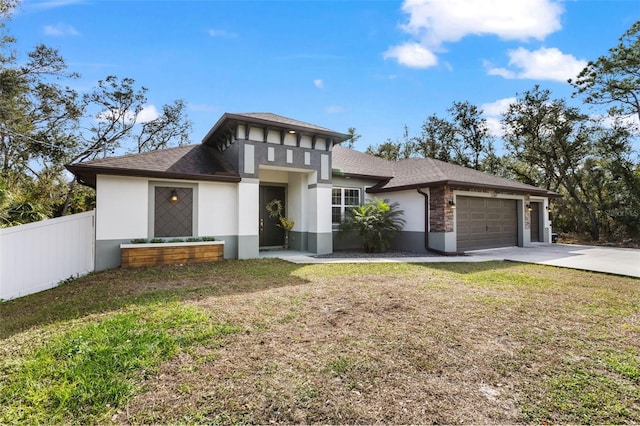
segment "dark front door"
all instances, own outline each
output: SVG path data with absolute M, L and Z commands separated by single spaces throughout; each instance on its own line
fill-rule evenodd
M 530 205 L 531 209 L 530 214 L 530 227 L 531 233 L 530 238 L 531 242 L 540 242 L 540 208 L 541 204 L 536 202 L 531 202 Z
M 276 186 L 260 186 L 259 202 L 260 210 L 259 218 L 260 222 L 259 227 L 259 243 L 260 247 L 284 246 L 284 230 L 278 226 L 279 222 L 278 218 L 270 217 L 269 213 L 266 209 L 265 205 L 274 199 L 282 200 L 283 210 L 285 205 L 285 188 Z M 282 213 L 286 218 L 286 212 L 284 211 Z

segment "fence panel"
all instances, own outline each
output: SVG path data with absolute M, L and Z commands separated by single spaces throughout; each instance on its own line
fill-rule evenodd
M 86 274 L 94 270 L 95 230 L 95 213 L 93 211 L 17 226 L 0 230 L 0 299 L 5 300 L 23 296 L 52 288 L 64 280 Z

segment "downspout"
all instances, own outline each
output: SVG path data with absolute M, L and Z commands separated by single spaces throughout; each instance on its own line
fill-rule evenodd
M 417 188 L 417 192 L 423 195 L 425 199 L 425 221 L 424 240 L 425 250 L 429 252 L 429 194 L 422 191 L 421 188 Z

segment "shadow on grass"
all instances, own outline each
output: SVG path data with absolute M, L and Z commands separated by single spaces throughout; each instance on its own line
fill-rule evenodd
M 259 260 L 228 260 L 223 262 L 128 269 L 116 269 L 93 273 L 46 291 L 0 303 L 0 339 L 4 339 L 27 329 L 83 317 L 92 314 L 112 311 L 132 305 L 140 305 L 170 301 L 197 300 L 208 297 L 258 292 L 270 289 L 304 284 L 308 281 L 295 276 L 294 272 L 302 266 L 276 259 L 261 259 Z
M 496 261 L 476 262 L 454 262 L 432 263 L 412 263 L 412 265 L 461 274 L 468 274 L 488 271 L 491 270 L 508 269 L 522 264 L 523 263 L 497 260 Z

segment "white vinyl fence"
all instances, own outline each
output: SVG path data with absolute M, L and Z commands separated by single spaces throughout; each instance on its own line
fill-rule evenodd
M 94 270 L 95 225 L 95 213 L 93 211 L 2 229 L 0 229 L 0 300 L 12 299 L 52 288 L 69 278 L 86 274 Z

